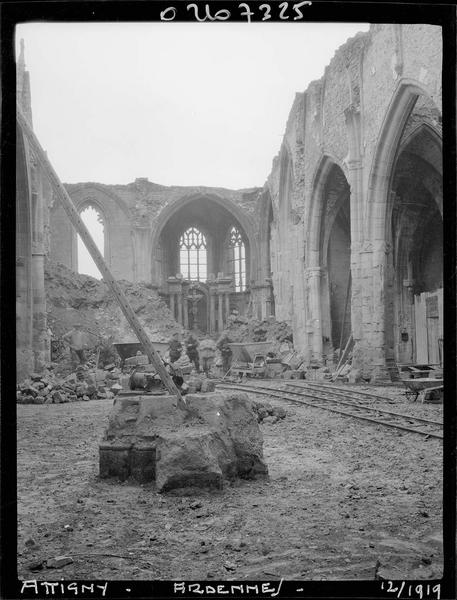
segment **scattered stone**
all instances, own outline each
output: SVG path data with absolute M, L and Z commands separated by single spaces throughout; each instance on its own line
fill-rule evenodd
M 37 546 L 37 545 L 36 541 L 32 538 L 27 538 L 24 543 L 26 545 L 24 546 L 30 547 Z
M 201 391 L 202 393 L 213 392 L 215 391 L 215 382 L 209 379 L 204 379 L 201 385 Z
M 115 384 L 111 386 L 110 390 L 114 395 L 115 397 L 123 388 L 121 384 L 115 383 Z
M 358 383 L 362 381 L 362 371 L 359 369 L 353 369 L 349 372 L 348 377 L 348 382 L 352 384 L 354 384 Z
M 63 395 L 61 392 L 57 391 L 56 391 L 52 394 L 52 398 L 55 403 L 58 403 L 63 402 Z
M 72 558 L 71 557 L 63 556 L 58 556 L 47 560 L 46 563 L 46 567 L 49 568 L 60 568 L 66 565 L 70 564 L 74 562 Z
M 286 417 L 287 413 L 285 409 L 281 407 L 275 407 L 273 411 L 273 414 L 280 419 L 284 419 Z
M 33 571 L 42 570 L 44 566 L 44 560 L 42 559 L 36 559 L 27 564 L 27 568 L 31 571 Z
M 273 415 L 269 415 L 263 419 L 263 422 L 269 424 L 273 424 L 277 422 L 277 417 Z

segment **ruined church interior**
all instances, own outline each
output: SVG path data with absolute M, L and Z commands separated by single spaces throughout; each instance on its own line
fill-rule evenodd
M 25 45 L 21 41 L 17 64 L 16 203 L 16 300 L 17 396 L 20 437 L 21 543 L 29 544 L 18 561 L 23 578 L 36 577 L 47 519 L 37 523 L 27 487 L 38 485 L 28 470 L 47 476 L 36 463 L 44 447 L 31 453 L 29 432 L 49 427 L 49 448 L 61 447 L 53 427 L 66 427 L 75 444 L 71 454 L 86 496 L 72 488 L 79 505 L 72 509 L 59 489 L 54 493 L 62 506 L 47 565 L 66 578 L 172 579 L 174 572 L 186 580 L 349 579 L 438 579 L 442 573 L 441 482 L 444 339 L 443 214 L 442 32 L 439 25 L 380 23 L 354 35 L 338 48 L 319 79 L 304 82 L 305 89 L 296 93 L 267 178 L 248 188 L 165 185 L 140 173 L 131 183 L 61 182 L 34 130 L 33 95 Z M 112 554 L 91 566 L 88 549 L 96 533 Z M 95 512 L 101 497 L 112 503 L 103 523 Z M 83 251 L 94 263 L 97 275 L 83 270 Z M 166 495 L 197 486 L 200 496 Z M 86 456 L 79 456 L 77 427 L 83 432 Z

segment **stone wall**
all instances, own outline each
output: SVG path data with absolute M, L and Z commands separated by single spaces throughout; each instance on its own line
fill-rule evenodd
M 298 94 L 291 110 L 279 155 L 275 158 L 267 184 L 275 216 L 271 228 L 264 233 L 266 243 L 271 240 L 270 254 L 276 313 L 293 324 L 295 345 L 311 360 L 325 360 L 325 325 L 329 320 L 328 291 L 332 285 L 322 252 L 322 223 L 325 185 L 333 164 L 339 166 L 350 188 L 352 289 L 351 296 L 352 331 L 356 344 L 353 357 L 356 365 L 371 374 L 382 374 L 386 356 L 386 311 L 388 288 L 385 274 L 390 250 L 387 240 L 390 183 L 402 132 L 406 123 L 411 128 L 428 122 L 440 136 L 441 82 L 441 29 L 434 25 L 372 25 L 369 32 L 357 34 L 338 49 L 321 79 L 310 84 L 303 94 Z M 289 227 L 290 235 L 286 241 L 281 236 L 284 220 L 291 217 L 283 208 L 291 203 L 293 209 L 293 218 L 298 225 Z M 288 256 L 290 267 L 284 271 L 279 256 Z M 285 186 L 286 172 L 293 172 L 293 182 Z

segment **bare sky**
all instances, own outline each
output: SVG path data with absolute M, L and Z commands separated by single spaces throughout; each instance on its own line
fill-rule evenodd
M 26 67 L 30 72 L 34 129 L 62 181 L 68 183 L 92 181 L 108 184 L 127 184 L 139 176 L 164 185 L 201 185 L 239 188 L 263 185 L 270 171 L 273 158 L 279 150 L 287 119 L 296 92 L 305 90 L 309 82 L 320 77 L 338 47 L 358 31 L 369 29 L 367 24 L 323 23 L 158 23 L 32 23 L 18 26 L 16 43 L 24 37 Z
M 237 189 L 263 185 L 268 177 L 274 156 L 278 153 L 295 93 L 304 91 L 311 80 L 320 78 L 337 48 L 356 33 L 368 29 L 368 24 L 324 23 L 172 23 L 34 23 L 17 26 L 16 49 L 24 38 L 26 68 L 30 73 L 34 130 L 61 180 L 66 183 L 93 181 L 108 184 L 128 184 L 140 176 L 163 185 L 202 185 Z M 100 278 L 99 273 L 83 243 L 78 239 L 78 263 L 80 272 Z M 103 231 L 94 211 L 88 210 L 82 217 L 103 253 Z

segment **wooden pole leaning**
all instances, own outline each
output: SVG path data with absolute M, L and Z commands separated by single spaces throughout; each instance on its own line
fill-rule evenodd
M 19 109 L 17 111 L 17 121 L 33 152 L 45 171 L 54 190 L 75 230 L 79 234 L 95 263 L 102 275 L 104 281 L 108 284 L 122 311 L 143 347 L 145 352 L 157 371 L 164 385 L 170 394 L 177 396 L 178 402 L 182 408 L 186 404 L 184 400 L 162 361 L 129 303 L 124 293 L 108 268 L 99 250 L 86 227 L 66 190 L 60 180 L 27 121 Z

